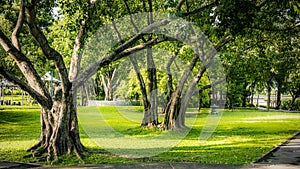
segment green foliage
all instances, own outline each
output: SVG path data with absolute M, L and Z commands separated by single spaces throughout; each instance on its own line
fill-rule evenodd
M 283 110 L 291 110 L 300 111 L 300 99 L 296 99 L 294 103 L 292 105 L 292 99 L 282 99 L 281 107 L 279 107 Z
M 242 31 L 244 28 L 249 27 L 252 25 L 254 14 L 256 11 L 256 5 L 255 1 L 251 0 L 230 0 L 232 1 L 224 0 L 220 0 L 222 1 L 218 1 L 218 5 L 216 11 L 216 15 L 218 15 L 218 26 L 222 29 L 224 30 L 229 29 L 232 34 L 235 34 Z

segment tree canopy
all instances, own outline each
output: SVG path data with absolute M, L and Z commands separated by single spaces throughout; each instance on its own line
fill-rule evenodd
M 76 110 L 76 101 L 75 96 L 79 87 L 85 83 L 100 70 L 102 71 L 102 82 L 104 91 L 108 94 L 116 62 L 122 62 L 124 58 L 128 57 L 135 73 L 131 72 L 130 77 L 137 77 L 135 81 L 131 78 L 131 85 L 138 86 L 143 100 L 144 108 L 144 114 L 143 125 L 158 125 L 157 116 L 157 98 L 161 95 L 165 96 L 166 102 L 163 106 L 165 117 L 163 124 L 166 129 L 186 128 L 184 120 L 187 107 L 195 93 L 201 93 L 207 89 L 225 91 L 214 94 L 222 96 L 227 91 L 227 99 L 231 105 L 239 98 L 245 105 L 245 99 L 253 93 L 253 86 L 266 86 L 270 95 L 271 88 L 276 86 L 279 93 L 290 92 L 294 99 L 299 97 L 299 35 L 300 19 L 299 2 L 294 0 L 282 1 L 256 0 L 203 0 L 199 1 L 183 0 L 146 1 L 128 0 L 103 1 L 97 0 L 76 0 L 72 1 L 62 0 L 53 1 L 47 0 L 22 0 L 18 1 L 1 1 L 0 28 L 1 59 L 0 68 L 0 75 L 14 83 L 32 96 L 41 105 L 41 136 L 39 142 L 29 149 L 32 156 L 40 156 L 42 160 L 52 160 L 57 161 L 59 156 L 73 152 L 79 157 L 85 149 L 80 140 Z M 55 89 L 53 98 L 41 77 L 46 72 L 54 69 L 61 83 Z M 159 58 L 155 58 L 155 50 L 159 48 L 167 51 L 171 54 L 165 66 L 166 74 L 159 71 Z M 174 69 L 176 57 L 180 59 L 187 65 L 178 72 L 178 81 L 174 81 L 175 74 Z M 138 64 L 134 54 L 139 51 L 146 51 L 144 57 L 146 65 Z M 218 85 L 225 82 L 227 77 L 227 88 Z M 221 63 L 225 69 L 220 68 L 213 63 Z M 163 91 L 160 95 L 158 90 Z

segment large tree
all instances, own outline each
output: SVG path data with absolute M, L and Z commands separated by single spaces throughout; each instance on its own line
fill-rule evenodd
M 146 24 L 136 29 L 135 24 L 132 24 L 134 32 L 129 37 L 125 34 L 131 32 L 129 26 L 124 30 L 120 32 L 123 23 L 114 24 L 114 18 L 119 18 L 127 14 L 139 12 L 146 8 L 146 12 L 160 11 L 179 16 L 185 17 L 203 30 L 215 46 L 215 51 L 208 43 L 203 34 L 197 34 L 194 29 L 187 29 L 181 25 L 190 26 L 182 21 L 179 25 L 175 23 L 169 31 L 179 35 L 177 40 L 184 41 L 184 37 L 195 41 L 190 45 L 194 52 L 174 89 L 170 89 L 170 95 L 169 101 L 165 109 L 165 124 L 167 129 L 176 128 L 185 128 L 184 115 L 191 96 L 195 88 L 209 67 L 213 66 L 213 62 L 216 57 L 215 52 L 220 50 L 226 44 L 244 33 L 246 29 L 266 30 L 271 29 L 282 29 L 281 26 L 271 24 L 265 18 L 272 18 L 271 23 L 278 18 L 284 18 L 289 15 L 283 29 L 295 29 L 300 25 L 295 23 L 295 14 L 291 7 L 295 2 L 280 2 L 240 0 L 200 1 L 178 0 L 158 1 L 154 3 L 150 0 L 137 1 L 133 0 L 127 2 L 119 0 L 115 1 L 81 1 L 69 2 L 65 0 L 58 0 L 53 2 L 49 0 L 41 1 L 36 0 L 26 1 L 21 0 L 20 3 L 9 1 L 1 5 L 8 8 L 1 13 L 5 22 L 10 21 L 10 27 L 0 27 L 0 44 L 7 55 L 1 57 L 1 62 L 9 57 L 19 70 L 13 72 L 1 63 L 0 73 L 3 77 L 18 85 L 35 99 L 41 107 L 41 137 L 37 144 L 30 148 L 33 156 L 40 156 L 44 159 L 51 160 L 57 160 L 60 155 L 74 152 L 79 157 L 84 148 L 80 141 L 75 101 L 74 96 L 78 88 L 102 67 L 133 53 L 144 49 L 148 50 L 148 77 L 150 82 L 149 87 L 156 91 L 155 69 L 152 60 L 151 47 L 166 40 L 174 40 L 161 32 L 153 33 L 154 29 L 169 24 L 171 20 L 165 19 L 157 21 L 152 20 L 152 14 L 145 14 Z M 55 89 L 54 98 L 52 98 L 41 78 L 40 67 L 35 65 L 32 55 L 32 49 L 25 48 L 25 36 L 35 40 L 32 44 L 36 45 L 44 57 L 45 63 L 52 64 L 62 83 Z M 83 46 L 90 47 L 84 42 L 95 33 L 99 34 L 94 44 L 100 43 L 103 48 L 109 43 L 100 38 L 108 32 L 96 32 L 97 28 L 112 21 L 112 33 L 106 35 L 112 39 L 117 36 L 116 43 L 105 52 L 99 53 L 100 57 L 81 68 L 82 52 Z M 155 105 L 157 94 L 152 92 L 150 101 L 145 100 L 154 117 L 157 106 Z M 200 91 L 212 87 L 225 80 L 220 79 L 200 88 Z M 10 14 L 2 14 L 12 10 L 17 11 L 15 20 Z M 186 82 L 193 71 L 194 73 L 190 84 L 186 88 Z M 60 7 L 59 13 L 55 14 L 55 7 Z M 151 123 L 156 117 L 144 123 Z M 130 59 L 134 64 L 134 56 Z M 92 49 L 91 52 L 101 49 Z M 21 71 L 22 75 L 16 73 Z M 131 8 L 128 11 L 128 4 Z M 18 10 L 14 10 L 17 6 Z
M 39 104 L 41 108 L 41 135 L 38 143 L 28 150 L 32 152 L 32 156 L 39 157 L 43 160 L 58 160 L 58 157 L 66 153 L 75 153 L 80 159 L 80 154 L 84 151 L 84 147 L 81 143 L 78 128 L 78 123 L 76 109 L 76 100 L 74 96 L 78 88 L 100 68 L 112 62 L 129 55 L 134 52 L 141 50 L 165 40 L 165 36 L 161 40 L 157 38 L 150 39 L 144 42 L 140 41 L 145 33 L 150 31 L 155 28 L 168 23 L 166 20 L 150 24 L 130 38 L 118 43 L 109 53 L 92 63 L 79 74 L 82 55 L 81 51 L 86 39 L 99 26 L 109 19 L 105 18 L 106 9 L 110 12 L 119 8 L 117 7 L 107 9 L 104 5 L 110 5 L 100 1 L 79 1 L 75 4 L 67 1 L 59 1 L 55 2 L 47 1 L 25 1 L 21 0 L 19 4 L 19 12 L 10 35 L 2 29 L 0 31 L 0 43 L 4 50 L 14 61 L 23 75 L 21 77 L 3 66 L 0 67 L 0 73 L 3 77 L 16 84 L 25 91 L 29 93 Z M 62 12 L 58 18 L 51 18 L 64 20 L 69 19 L 69 24 L 68 31 L 77 31 L 74 38 L 72 53 L 64 56 L 50 45 L 47 35 L 47 25 L 43 23 L 43 19 L 47 20 L 44 15 L 51 12 L 56 5 L 58 2 Z M 34 62 L 29 58 L 30 54 L 22 49 L 23 43 L 21 33 L 30 33 L 46 59 L 53 63 L 60 80 L 61 84 L 56 87 L 53 99 L 47 89 L 44 82 L 38 72 Z M 7 2 L 8 7 L 12 2 Z

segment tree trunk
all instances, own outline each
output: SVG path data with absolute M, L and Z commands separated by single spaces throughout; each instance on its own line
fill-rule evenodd
M 55 95 L 53 105 L 51 110 L 45 107 L 41 107 L 41 134 L 39 142 L 27 151 L 32 151 L 32 155 L 35 157 L 39 157 L 38 160 L 46 160 L 56 162 L 58 162 L 58 157 L 62 155 L 67 153 L 69 154 L 73 152 L 80 158 L 80 154 L 84 151 L 84 146 L 81 144 L 79 135 L 77 114 L 76 110 L 76 106 L 73 101 L 72 90 L 70 89 L 63 93 L 61 87 L 57 87 L 55 91 Z
M 105 78 L 102 74 L 102 83 L 104 88 L 105 96 L 105 100 L 108 101 L 112 101 L 113 99 L 113 95 L 112 82 L 112 78 L 110 77 L 106 77 L 106 81 Z
M 277 86 L 277 92 L 276 105 L 275 109 L 278 110 L 280 109 L 281 104 L 281 100 L 282 86 L 282 80 L 277 80 L 278 85 Z
M 293 110 L 293 106 L 295 102 L 297 97 L 296 95 L 291 94 L 292 97 L 292 100 L 289 106 L 289 110 Z M 291 93 L 291 92 L 290 92 Z
M 133 66 L 135 72 L 138 79 L 141 92 L 142 96 L 143 105 L 144 109 L 144 116 L 142 121 L 141 126 L 147 126 L 149 122 L 150 123 L 152 122 L 152 118 L 151 120 L 149 116 L 148 118 L 148 111 L 150 111 L 150 103 L 148 99 L 147 94 L 146 87 L 142 76 L 140 72 L 136 58 L 134 56 L 130 55 L 129 58 Z
M 254 100 L 254 95 L 256 83 L 256 80 L 254 80 L 254 81 L 251 85 L 251 97 L 250 102 L 253 106 Z
M 147 117 L 148 117 L 152 124 L 149 123 L 148 126 L 155 125 L 159 124 L 158 123 L 158 103 L 157 105 L 158 100 L 158 96 L 156 72 L 156 67 L 153 59 L 152 52 L 152 48 L 147 48 L 147 63 L 148 81 L 149 96 L 150 106 L 150 111 L 146 112 L 148 113 Z
M 90 101 L 90 96 L 89 92 L 90 94 L 90 89 L 91 89 L 89 85 L 88 84 L 84 86 L 85 92 L 85 102 L 84 102 L 86 106 L 88 102 L 89 99 Z
M 80 91 L 80 106 L 84 106 L 84 102 L 85 98 L 84 93 L 84 86 L 85 85 L 81 86 Z
M 247 84 L 248 83 L 244 82 L 243 89 L 244 91 L 242 95 L 242 107 L 246 107 L 247 103 L 247 96 L 248 98 L 247 91 Z
M 194 67 L 195 66 L 198 59 L 198 55 L 194 55 L 190 64 L 184 71 L 182 75 L 174 92 L 173 92 L 170 100 L 166 106 L 164 110 L 165 117 L 164 122 L 166 129 L 174 129 L 180 127 L 185 127 L 176 119 L 179 117 L 179 113 L 181 101 L 181 97 L 182 91 L 184 87 L 185 82 L 186 82 L 188 77 L 191 73 L 191 71 Z
M 170 68 L 176 57 L 176 55 L 175 55 L 171 57 L 167 65 L 166 69 L 168 81 L 167 82 L 167 89 L 168 87 L 167 98 L 166 96 L 167 100 L 167 104 L 169 102 L 172 94 L 174 90 L 173 85 L 173 78 Z
M 198 106 L 198 111 L 199 113 L 201 109 L 202 99 L 202 91 L 200 90 L 198 90 L 198 99 L 199 97 Z
M 267 83 L 267 110 L 268 112 L 270 108 L 271 98 L 271 85 L 269 81 Z
M 256 107 L 260 106 L 259 105 L 259 91 L 258 93 L 256 103 Z

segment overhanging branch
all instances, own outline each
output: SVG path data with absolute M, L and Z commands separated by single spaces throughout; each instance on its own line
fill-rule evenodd
M 47 101 L 48 99 L 40 94 L 24 82 L 18 78 L 14 76 L 6 71 L 5 70 L 1 65 L 0 67 L 0 73 L 4 78 L 13 83 L 17 85 L 23 90 L 30 94 L 34 99 L 38 101 L 38 103 L 44 107 L 51 109 L 52 102 Z
M 45 87 L 44 83 L 42 82 L 41 78 L 38 74 L 31 62 L 26 56 L 15 47 L 14 46 L 1 30 L 0 31 L 0 43 L 3 48 L 16 62 L 19 68 L 22 72 L 31 86 L 33 88 L 37 91 L 42 95 L 43 95 L 48 99 L 46 100 L 51 100 L 50 96 L 48 92 Z
M 82 73 L 73 81 L 73 87 L 76 88 L 80 86 L 88 79 L 94 74 L 96 73 L 99 68 L 109 64 L 110 63 L 114 61 L 116 61 L 133 53 L 144 49 L 150 46 L 152 46 L 160 43 L 166 41 L 166 39 L 159 40 L 157 39 L 153 39 L 147 42 L 136 46 L 131 48 L 124 49 L 123 51 L 119 52 L 114 51 L 109 55 L 100 59 L 92 64 Z
M 213 84 L 206 85 L 200 88 L 199 91 L 199 92 L 203 92 L 202 91 L 210 88 L 219 84 L 224 83 L 222 82 L 226 81 L 226 78 L 223 78 L 219 80 L 212 83 Z

